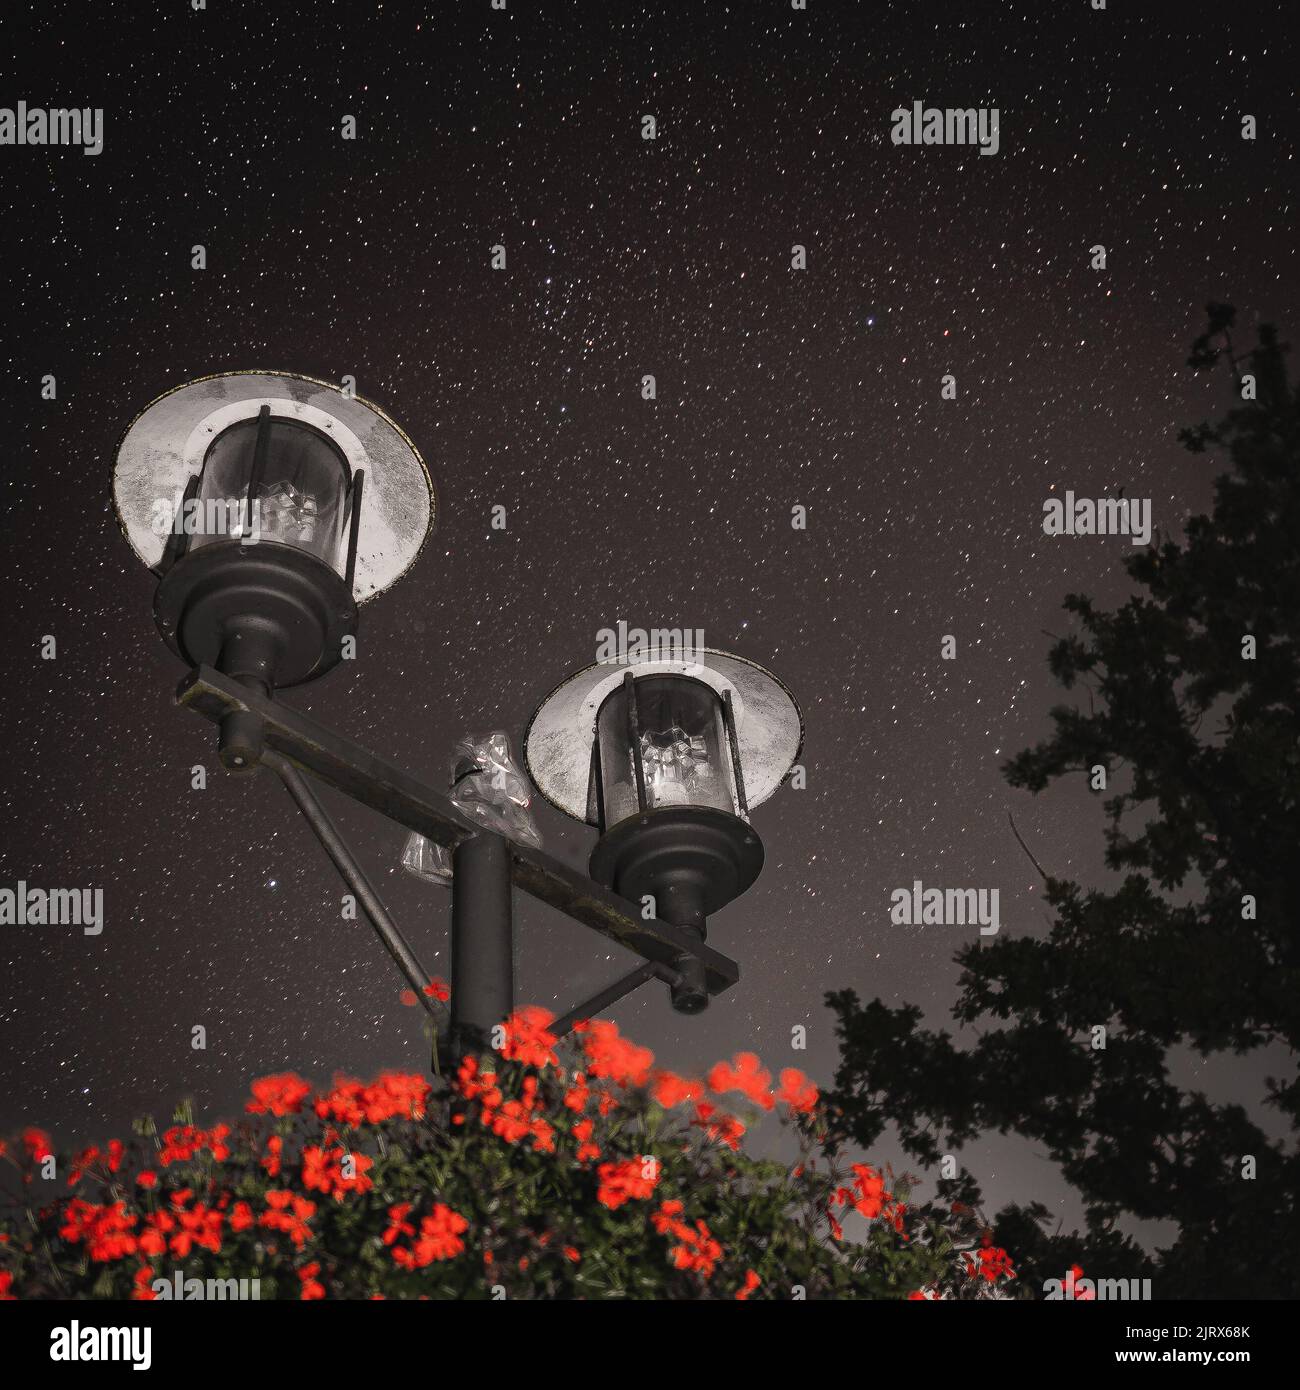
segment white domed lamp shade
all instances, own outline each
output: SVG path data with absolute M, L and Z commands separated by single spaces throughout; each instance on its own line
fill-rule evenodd
M 236 372 L 201 378 L 164 393 L 135 418 L 119 444 L 114 474 L 114 504 L 123 532 L 136 554 L 160 577 L 154 613 L 167 644 L 189 665 L 209 664 L 268 693 L 317 678 L 339 662 L 344 640 L 356 631 L 357 606 L 390 587 L 411 567 L 434 523 L 437 497 L 425 463 L 403 431 L 378 407 L 313 378 L 273 372 Z
M 525 737 L 525 761 L 538 790 L 562 811 L 601 830 L 589 867 L 593 878 L 634 902 L 654 899 L 654 915 L 705 937 L 706 918 L 749 888 L 762 868 L 763 848 L 749 821 L 749 810 L 772 795 L 793 767 L 802 745 L 802 718 L 792 695 L 774 675 L 746 659 L 709 649 L 678 658 L 598 662 L 570 677 L 552 692 L 534 714 Z M 689 963 L 672 995 L 675 1008 L 696 1013 L 708 1003 L 699 966 Z

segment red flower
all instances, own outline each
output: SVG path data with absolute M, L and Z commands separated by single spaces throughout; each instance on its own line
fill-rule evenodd
M 760 1286 L 761 1280 L 754 1270 L 748 1268 L 746 1272 L 743 1286 L 735 1295 L 735 1301 L 747 1301 L 751 1293 Z
M 659 1210 L 651 1215 L 651 1222 L 657 1233 L 664 1234 L 674 1229 L 679 1224 L 676 1219 L 684 1209 L 681 1201 L 674 1199 L 662 1201 Z
M 280 1116 L 299 1113 L 305 1100 L 311 1093 L 311 1086 L 295 1073 L 287 1072 L 255 1080 L 251 1088 L 254 1099 L 246 1104 L 245 1108 L 248 1113 Z
M 415 1227 L 405 1220 L 412 1209 L 412 1204 L 408 1203 L 394 1204 L 389 1209 L 389 1225 L 383 1234 L 382 1238 L 384 1245 L 391 1245 L 402 1235 L 411 1236 L 415 1235 Z
M 468 1228 L 468 1221 L 442 1203 L 437 1203 L 430 1214 L 421 1218 L 419 1235 L 411 1248 L 395 1246 L 391 1256 L 398 1265 L 408 1269 L 422 1268 L 437 1260 L 449 1259 L 464 1252 L 465 1246 L 460 1236 Z
M 614 1162 L 603 1163 L 596 1169 L 599 1180 L 598 1201 L 610 1209 L 616 1209 L 630 1200 L 650 1198 L 659 1179 L 658 1162 L 652 1159 L 644 1161 L 638 1158 Z M 645 1176 L 648 1167 L 651 1175 Z
M 584 1111 L 588 1102 L 590 1091 L 587 1077 L 584 1071 L 575 1071 L 573 1077 L 573 1084 L 566 1092 L 563 1099 L 563 1103 L 565 1107 L 577 1113 Z
M 297 1271 L 302 1286 L 299 1299 L 305 1301 L 325 1298 L 325 1287 L 315 1278 L 320 1272 L 321 1267 L 319 1262 L 312 1262 Z
M 133 1231 L 138 1219 L 136 1214 L 126 1212 L 126 1202 L 119 1200 L 111 1204 L 95 1205 L 73 1197 L 64 1210 L 64 1222 L 59 1234 L 71 1243 L 84 1243 L 90 1259 L 97 1262 L 110 1262 L 136 1253 L 140 1243 Z
M 140 1253 L 153 1257 L 165 1254 L 168 1248 L 168 1234 L 176 1228 L 176 1220 L 168 1211 L 149 1213 L 145 1218 L 145 1226 L 139 1238 L 138 1245 Z
M 316 1212 L 316 1204 L 289 1191 L 271 1189 L 266 1194 L 267 1209 L 258 1220 L 261 1226 L 286 1233 L 297 1247 L 301 1247 L 312 1234 L 307 1222 Z
M 705 1279 L 711 1275 L 723 1253 L 722 1247 L 712 1236 L 704 1220 L 696 1220 L 694 1231 L 684 1226 L 675 1232 L 681 1241 L 670 1253 L 675 1267 L 700 1273 Z
M 815 1109 L 819 1096 L 818 1089 L 799 1069 L 787 1068 L 780 1072 L 780 1087 L 776 1094 L 776 1101 L 787 1104 L 795 1113 L 807 1113 Z
M 700 1099 L 704 1093 L 703 1083 L 686 1079 L 666 1070 L 654 1073 L 652 1093 L 657 1103 L 666 1109 L 672 1108 L 686 1101 Z
M 146 1169 L 139 1172 L 136 1177 L 136 1181 L 139 1186 L 148 1190 L 152 1189 L 156 1186 L 158 1179 L 157 1173 L 153 1170 Z
M 138 1268 L 133 1278 L 133 1290 L 131 1297 L 133 1301 L 155 1301 L 158 1296 L 151 1286 L 154 1270 L 151 1266 L 143 1265 Z
M 603 1019 L 575 1024 L 574 1030 L 582 1039 L 588 1062 L 588 1069 L 593 1077 L 604 1078 L 628 1086 L 640 1086 L 646 1084 L 654 1059 L 653 1052 L 620 1037 L 617 1025 Z
M 180 1211 L 177 1218 L 178 1228 L 168 1243 L 171 1253 L 181 1258 L 187 1257 L 195 1245 L 218 1254 L 221 1248 L 221 1228 L 224 1218 L 220 1211 L 198 1203 L 189 1211 Z
M 318 1117 L 354 1127 L 364 1123 L 377 1124 L 395 1118 L 423 1118 L 425 1105 L 432 1088 L 421 1076 L 395 1072 L 384 1072 L 368 1085 L 346 1078 L 336 1078 L 333 1091 L 316 1099 L 315 1108 Z
M 277 1135 L 273 1135 L 268 1138 L 266 1155 L 259 1160 L 260 1164 L 266 1171 L 269 1177 L 275 1178 L 280 1175 L 282 1163 L 283 1137 Z
M 699 1102 L 696 1107 L 696 1113 L 691 1122 L 694 1127 L 703 1128 L 709 1140 L 719 1140 L 735 1151 L 739 1150 L 740 1142 L 746 1131 L 745 1125 L 733 1116 L 720 1112 L 710 1102 Z
M 327 1151 L 317 1146 L 309 1146 L 303 1150 L 302 1182 L 307 1189 L 319 1191 L 341 1202 L 347 1193 L 364 1193 L 373 1186 L 373 1180 L 366 1175 L 374 1160 L 363 1154 L 348 1154 L 340 1147 Z M 350 1158 L 351 1177 L 344 1172 Z
M 435 976 L 430 982 L 423 987 L 423 993 L 445 1003 L 450 999 L 450 989 L 446 982 Z
M 42 1162 L 53 1153 L 50 1136 L 44 1131 L 34 1127 L 29 1127 L 22 1132 L 21 1141 L 31 1162 L 36 1163 Z
M 993 1247 L 991 1235 L 986 1231 L 982 1238 L 981 1247 L 976 1253 L 978 1259 L 973 1258 L 969 1253 L 962 1256 L 967 1276 L 981 1278 L 991 1283 L 1003 1276 L 1009 1279 L 1016 1278 L 1012 1263 L 1005 1249 Z M 1069 1282 L 1072 1294 L 1074 1279 L 1073 1272 Z
M 598 1146 L 590 1142 L 594 1129 L 594 1122 L 590 1119 L 584 1119 L 574 1124 L 572 1132 L 579 1142 L 576 1154 L 577 1161 L 582 1162 L 600 1159 L 601 1151 Z
M 1096 1301 L 1095 1289 L 1084 1289 L 1076 1291 L 1077 1282 L 1083 1277 L 1083 1271 L 1081 1266 L 1074 1264 L 1067 1273 L 1064 1283 L 1066 1298 L 1072 1301 Z
M 554 1015 L 537 1006 L 527 1006 L 512 1013 L 504 1022 L 505 1040 L 500 1050 L 502 1056 L 527 1066 L 539 1068 L 557 1064 L 554 1048 L 558 1039 L 546 1029 L 554 1020 Z
M 242 1231 L 253 1225 L 255 1219 L 250 1205 L 244 1201 L 237 1201 L 231 1211 L 229 1219 L 231 1230 L 237 1232 Z
M 225 1143 L 225 1138 L 230 1132 L 229 1126 L 222 1124 L 209 1131 L 190 1125 L 172 1127 L 164 1132 L 158 1160 L 163 1167 L 175 1162 L 189 1162 L 206 1147 L 215 1161 L 220 1161 L 229 1157 L 230 1149 Z
M 84 1174 L 84 1171 L 100 1158 L 100 1150 L 93 1146 L 84 1150 L 74 1158 L 68 1177 L 68 1186 L 75 1186 Z
M 718 1063 L 709 1071 L 708 1084 L 712 1090 L 720 1094 L 730 1091 L 739 1091 L 760 1107 L 769 1110 L 773 1108 L 775 1100 L 769 1090 L 771 1079 L 770 1073 L 761 1067 L 759 1060 L 754 1053 L 745 1052 L 734 1055 L 732 1064 Z

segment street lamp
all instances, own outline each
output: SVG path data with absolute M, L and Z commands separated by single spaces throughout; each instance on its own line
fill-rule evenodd
M 518 888 L 641 957 L 636 969 L 554 1021 L 557 1037 L 653 978 L 669 986 L 677 1009 L 694 1013 L 740 978 L 738 964 L 704 943 L 706 917 L 750 886 L 762 865 L 762 847 L 747 814 L 776 789 L 798 754 L 803 728 L 796 704 L 776 678 L 744 659 L 709 650 L 697 659 L 598 664 L 563 683 L 536 712 L 529 729 L 527 755 L 534 780 L 555 805 L 602 830 L 588 876 L 466 814 L 448 795 L 284 704 L 279 693 L 325 674 L 346 655 L 361 605 L 396 582 L 411 567 L 434 523 L 436 498 L 429 472 L 408 437 L 380 408 L 320 380 L 282 373 L 237 371 L 191 381 L 160 396 L 130 424 L 119 445 L 113 485 L 115 512 L 130 547 L 158 577 L 154 617 L 167 644 L 190 668 L 176 702 L 218 725 L 220 759 L 233 771 L 274 770 L 423 1007 L 440 1023 L 425 969 L 312 788 L 323 782 L 452 853 L 450 1046 L 455 1056 L 495 1044 L 496 1028 L 514 1007 L 513 893 Z
M 412 564 L 434 522 L 434 489 L 422 459 L 401 430 L 380 408 L 315 379 L 281 373 L 237 372 L 201 378 L 169 391 L 150 404 L 130 425 L 119 446 L 114 486 L 116 512 L 130 545 L 160 578 L 155 600 L 155 619 L 168 645 L 192 667 L 206 664 L 267 695 L 317 678 L 336 666 L 357 626 L 357 605 L 391 586 Z M 258 764 L 257 723 L 236 712 L 223 726 L 219 753 L 228 768 L 247 771 Z
M 525 761 L 538 790 L 561 810 L 601 831 L 589 864 L 593 879 L 704 940 L 707 918 L 748 889 L 761 871 L 764 847 L 749 821 L 749 810 L 772 795 L 797 759 L 802 741 L 802 718 L 792 695 L 774 675 L 744 658 L 704 649 L 662 659 L 641 657 L 597 662 L 565 680 L 534 713 L 525 738 Z M 670 993 L 677 1011 L 696 1014 L 707 1006 L 709 996 L 703 968 L 690 960 Z

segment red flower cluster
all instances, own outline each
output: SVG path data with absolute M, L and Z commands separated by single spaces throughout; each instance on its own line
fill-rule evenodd
M 575 1138 L 579 1141 L 575 1156 L 580 1164 L 601 1158 L 601 1151 L 598 1146 L 591 1142 L 594 1129 L 594 1120 L 587 1118 L 574 1124 L 572 1132 Z
M 708 1073 L 708 1085 L 715 1093 L 722 1094 L 731 1091 L 738 1091 L 765 1110 L 772 1109 L 776 1101 L 770 1091 L 771 1073 L 762 1068 L 756 1055 L 749 1052 L 737 1053 L 730 1064 L 719 1062 Z
M 885 1189 L 883 1177 L 873 1168 L 864 1164 L 853 1164 L 852 1168 L 855 1178 L 852 1188 L 839 1187 L 832 1200 L 835 1205 L 851 1206 L 867 1219 L 872 1220 L 879 1216 L 887 1203 L 891 1200 L 890 1195 Z
M 611 1209 L 616 1209 L 628 1201 L 645 1199 L 651 1196 L 659 1179 L 658 1162 L 652 1159 L 646 1160 L 637 1158 L 600 1164 L 596 1172 L 599 1180 L 598 1202 Z
M 90 1260 L 98 1262 L 113 1261 L 135 1253 L 139 1243 L 134 1231 L 138 1218 L 134 1213 L 128 1213 L 123 1200 L 103 1205 L 88 1203 L 79 1198 L 72 1198 L 64 1210 L 64 1223 L 58 1232 L 67 1242 L 84 1244 Z
M 266 1228 L 283 1232 L 289 1236 L 295 1246 L 301 1247 L 312 1234 L 308 1222 L 317 1210 L 316 1204 L 287 1190 L 272 1189 L 265 1194 L 268 1208 L 259 1219 L 258 1224 Z
M 903 1222 L 906 1204 L 900 1200 L 895 1200 L 886 1189 L 883 1176 L 868 1164 L 854 1164 L 850 1166 L 855 1178 L 852 1187 L 839 1187 L 831 1197 L 831 1206 L 851 1207 L 868 1220 L 882 1219 L 903 1235 Z M 828 1212 L 832 1232 L 837 1240 L 842 1238 L 843 1230 L 833 1214 Z
M 114 1139 L 109 1141 L 106 1150 L 102 1151 L 96 1146 L 91 1146 L 84 1150 L 74 1159 L 68 1180 L 68 1186 L 75 1186 L 89 1169 L 102 1162 L 109 1173 L 116 1173 L 120 1168 L 125 1149 L 121 1141 Z
M 43 1130 L 33 1127 L 29 1127 L 22 1132 L 21 1141 L 28 1158 L 33 1163 L 39 1163 L 53 1154 L 51 1137 Z
M 651 1091 L 656 1102 L 667 1110 L 680 1104 L 701 1099 L 704 1093 L 704 1086 L 701 1082 L 688 1080 L 668 1071 L 658 1071 L 654 1075 Z
M 189 1162 L 204 1149 L 208 1150 L 215 1161 L 223 1161 L 229 1157 L 231 1151 L 225 1141 L 230 1133 L 230 1126 L 221 1123 L 208 1131 L 191 1125 L 171 1127 L 162 1135 L 162 1147 L 158 1156 L 159 1163 L 164 1166 L 179 1162 Z
M 444 1003 L 450 999 L 450 989 L 446 982 L 435 976 L 422 988 L 422 993 Z M 408 988 L 403 988 L 400 992 L 399 998 L 402 1004 L 411 1007 L 415 1006 L 419 1001 L 414 991 Z
M 414 1226 L 406 1219 L 412 1209 L 411 1204 L 397 1204 L 389 1209 L 390 1224 L 382 1238 L 384 1243 L 392 1247 L 391 1254 L 395 1263 L 408 1270 L 425 1267 L 437 1260 L 450 1259 L 464 1252 L 465 1245 L 460 1235 L 468 1228 L 468 1221 L 440 1201 L 433 1208 L 430 1214 L 421 1218 L 418 1236 Z M 399 1246 L 396 1242 L 401 1236 L 416 1237 L 410 1246 Z
M 259 1161 L 261 1166 L 265 1169 L 269 1177 L 278 1177 L 281 1171 L 283 1155 L 283 1137 L 279 1135 L 272 1135 L 267 1140 L 266 1153 Z
M 183 1208 L 192 1194 L 187 1189 L 170 1195 L 174 1213 L 162 1212 L 153 1213 L 145 1218 L 149 1228 L 141 1238 L 140 1247 L 142 1253 L 150 1255 L 162 1254 L 165 1248 L 178 1258 L 187 1257 L 195 1245 L 217 1254 L 221 1248 L 221 1230 L 224 1218 L 220 1210 L 197 1203 L 188 1211 Z
M 1016 1278 L 1012 1262 L 1004 1248 L 993 1247 L 991 1234 L 986 1231 L 981 1238 L 981 1246 L 975 1253 L 976 1258 L 969 1253 L 962 1256 L 966 1274 L 970 1277 L 977 1277 L 991 1283 L 1004 1276 L 1009 1279 Z
M 634 1087 L 646 1084 L 654 1061 L 653 1052 L 621 1037 L 616 1024 L 602 1020 L 575 1023 L 574 1031 L 581 1038 L 591 1076 Z
M 347 1078 L 336 1078 L 333 1090 L 315 1100 L 315 1110 L 318 1117 L 354 1127 L 363 1123 L 376 1124 L 396 1118 L 422 1119 L 431 1087 L 420 1075 L 385 1071 L 369 1084 Z
M 691 1122 L 692 1126 L 703 1129 L 710 1141 L 720 1141 L 734 1151 L 739 1151 L 741 1141 L 746 1131 L 745 1125 L 735 1117 L 720 1111 L 709 1102 L 701 1102 L 696 1107 L 696 1113 Z
M 816 1085 L 807 1078 L 802 1071 L 795 1068 L 784 1068 L 780 1074 L 780 1087 L 776 1094 L 776 1100 L 789 1106 L 791 1110 L 797 1113 L 811 1113 L 815 1108 L 819 1099 L 819 1093 Z
M 518 1143 L 531 1136 L 534 1150 L 545 1152 L 554 1152 L 554 1129 L 542 1114 L 544 1107 L 536 1078 L 528 1077 L 523 1080 L 520 1098 L 507 1100 L 498 1086 L 495 1072 L 480 1071 L 478 1059 L 468 1055 L 462 1062 L 457 1075 L 456 1088 L 467 1101 L 479 1100 L 481 1123 L 493 1133 L 511 1143 Z
M 319 1261 L 314 1261 L 298 1270 L 298 1276 L 301 1282 L 300 1300 L 305 1301 L 325 1298 L 325 1287 L 317 1280 L 321 1267 Z
M 254 1099 L 245 1105 L 246 1112 L 254 1114 L 269 1114 L 276 1117 L 300 1113 L 304 1102 L 311 1092 L 311 1085 L 294 1073 L 288 1072 L 258 1079 L 253 1082 L 251 1088 Z
M 722 1247 L 712 1236 L 705 1222 L 697 1219 L 694 1229 L 679 1219 L 684 1204 L 674 1199 L 663 1202 L 651 1219 L 657 1233 L 674 1237 L 679 1242 L 669 1253 L 675 1268 L 695 1271 L 707 1278 L 714 1272 L 717 1262 L 723 1255 Z M 755 1275 L 752 1286 L 747 1275 L 744 1297 L 759 1283 Z
M 499 1051 L 504 1058 L 517 1061 L 525 1065 L 540 1069 L 548 1065 L 558 1065 L 554 1049 L 558 1039 L 547 1030 L 555 1015 L 540 1007 L 528 1006 L 515 1011 L 504 1023 L 505 1039 Z
M 323 1242 L 338 1223 L 312 1228 L 321 1203 L 374 1192 L 372 1199 L 352 1203 L 337 1230 L 375 1241 L 365 1222 L 388 1210 L 381 1237 L 397 1269 L 411 1273 L 465 1254 L 469 1221 L 442 1201 L 376 1205 L 380 1161 L 354 1150 L 383 1143 L 350 1133 L 363 1126 L 423 1118 L 433 1088 L 420 1076 L 390 1071 L 367 1083 L 341 1076 L 319 1094 L 298 1075 L 288 1072 L 255 1080 L 246 1111 L 278 1119 L 305 1115 L 300 1124 L 242 1127 L 175 1125 L 160 1136 L 155 1166 L 113 1179 L 128 1159 L 120 1141 L 82 1151 L 71 1163 L 70 1185 L 95 1175 L 115 1194 L 134 1180 L 134 1199 L 97 1204 L 68 1195 L 55 1211 L 61 1237 L 95 1263 L 133 1259 L 118 1277 L 118 1296 L 153 1298 L 150 1281 L 159 1256 L 183 1261 L 199 1250 L 218 1253 L 239 1234 L 263 1258 L 280 1259 L 304 1301 L 356 1292 L 357 1274 L 341 1257 L 326 1258 Z M 708 1280 L 719 1274 L 720 1295 L 748 1301 L 764 1282 L 737 1249 L 727 1254 L 704 1220 L 686 1220 L 682 1200 L 664 1200 L 660 1158 L 623 1155 L 640 1141 L 729 1183 L 743 1166 L 724 1150 L 709 1154 L 688 1139 L 688 1127 L 737 1152 L 747 1126 L 716 1101 L 733 1091 L 764 1112 L 783 1104 L 795 1116 L 816 1110 L 819 1091 L 799 1069 L 783 1069 L 778 1086 L 753 1052 L 739 1052 L 697 1080 L 654 1067 L 654 1054 L 621 1036 L 616 1025 L 603 1021 L 583 1022 L 576 1030 L 586 1067 L 569 1075 L 545 1070 L 559 1065 L 550 1012 L 524 1007 L 507 1019 L 500 1066 L 472 1055 L 462 1060 L 454 1081 L 453 1124 L 477 1124 L 504 1142 L 551 1154 L 572 1134 L 574 1161 L 593 1174 L 596 1201 L 610 1212 L 624 1211 L 622 1230 L 639 1223 L 635 1203 L 648 1201 L 652 1229 L 666 1241 L 668 1267 Z M 843 1233 L 835 1216 L 849 1209 L 902 1230 L 903 1205 L 891 1196 L 881 1172 L 857 1163 L 836 1190 L 817 1177 L 815 1187 L 837 1238 Z M 475 1260 L 501 1271 L 530 1268 L 543 1247 L 554 1261 L 581 1262 L 584 1256 L 561 1230 L 523 1231 L 526 1253 L 510 1246 L 515 1237 L 494 1218 L 475 1247 Z M 985 1281 L 1014 1276 L 1009 1258 L 986 1237 L 983 1249 L 966 1256 L 965 1273 Z M 51 1152 L 48 1135 L 29 1129 L 22 1142 L 32 1160 Z M 239 1172 L 226 1168 L 224 1189 L 208 1165 L 229 1158 L 237 1145 Z M 247 1200 L 262 1171 L 285 1186 Z M 191 1182 L 193 1187 L 167 1193 L 167 1180 Z M 162 1170 L 186 1162 L 195 1165 L 183 1176 Z M 687 1106 L 674 1126 L 661 1112 Z M 816 1139 L 812 1126 L 800 1125 L 805 1147 Z M 616 1122 L 607 1129 L 599 1120 L 617 1110 Z M 14 1281 L 0 1280 L 0 1298 Z M 719 1232 L 730 1245 L 730 1223 Z
M 373 1181 L 367 1174 L 374 1160 L 363 1154 L 350 1153 L 338 1147 L 327 1151 L 319 1146 L 309 1146 L 302 1151 L 302 1182 L 307 1189 L 329 1195 L 341 1202 L 348 1193 L 364 1193 L 373 1186 Z M 347 1168 L 351 1168 L 351 1176 L 347 1175 Z

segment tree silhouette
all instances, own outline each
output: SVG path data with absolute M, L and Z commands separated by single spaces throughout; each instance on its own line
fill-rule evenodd
M 998 1214 L 998 1240 L 1016 1251 L 1025 1294 L 1076 1262 L 1098 1278 L 1152 1277 L 1155 1298 L 1286 1296 L 1297 1288 L 1300 1088 L 1294 1061 L 1300 1027 L 1300 709 L 1300 394 L 1287 382 L 1284 345 L 1267 324 L 1244 356 L 1233 347 L 1233 308 L 1210 304 L 1208 325 L 1187 362 L 1196 370 L 1227 366 L 1237 402 L 1221 421 L 1180 432 L 1192 453 L 1223 449 L 1232 467 L 1215 482 L 1214 514 L 1190 519 L 1182 541 L 1159 541 L 1125 561 L 1137 593 L 1113 613 L 1074 593 L 1064 600 L 1076 628 L 1052 647 L 1048 664 L 1058 683 L 1088 698 L 1052 710 L 1052 736 L 1004 765 L 1008 782 L 1034 792 L 1102 765 L 1111 794 L 1104 804 L 1106 863 L 1123 877 L 1115 887 L 1091 889 L 1044 874 L 1054 920 L 1047 936 L 999 937 L 957 953 L 962 972 L 955 1019 L 981 1028 L 974 1048 L 958 1049 L 948 1034 L 920 1029 L 920 1009 L 860 1003 L 851 990 L 830 995 L 843 1050 L 834 1095 L 837 1133 L 868 1145 L 893 1121 L 908 1152 L 928 1163 L 988 1130 L 1020 1134 L 1046 1150 L 1085 1202 L 1086 1231 L 1050 1234 L 1043 1205 L 1013 1206 Z M 1239 1104 L 1218 1104 L 1171 1081 L 1171 1051 L 1248 1054 L 1265 1047 L 1282 1076 L 1267 1083 L 1267 1113 L 1279 1143 Z M 1151 1256 L 1120 1229 L 1134 1219 L 1175 1223 Z M 964 1171 L 951 1195 L 978 1200 L 972 1177 Z M 1105 1049 L 1092 1046 L 1096 1027 L 1105 1027 Z

